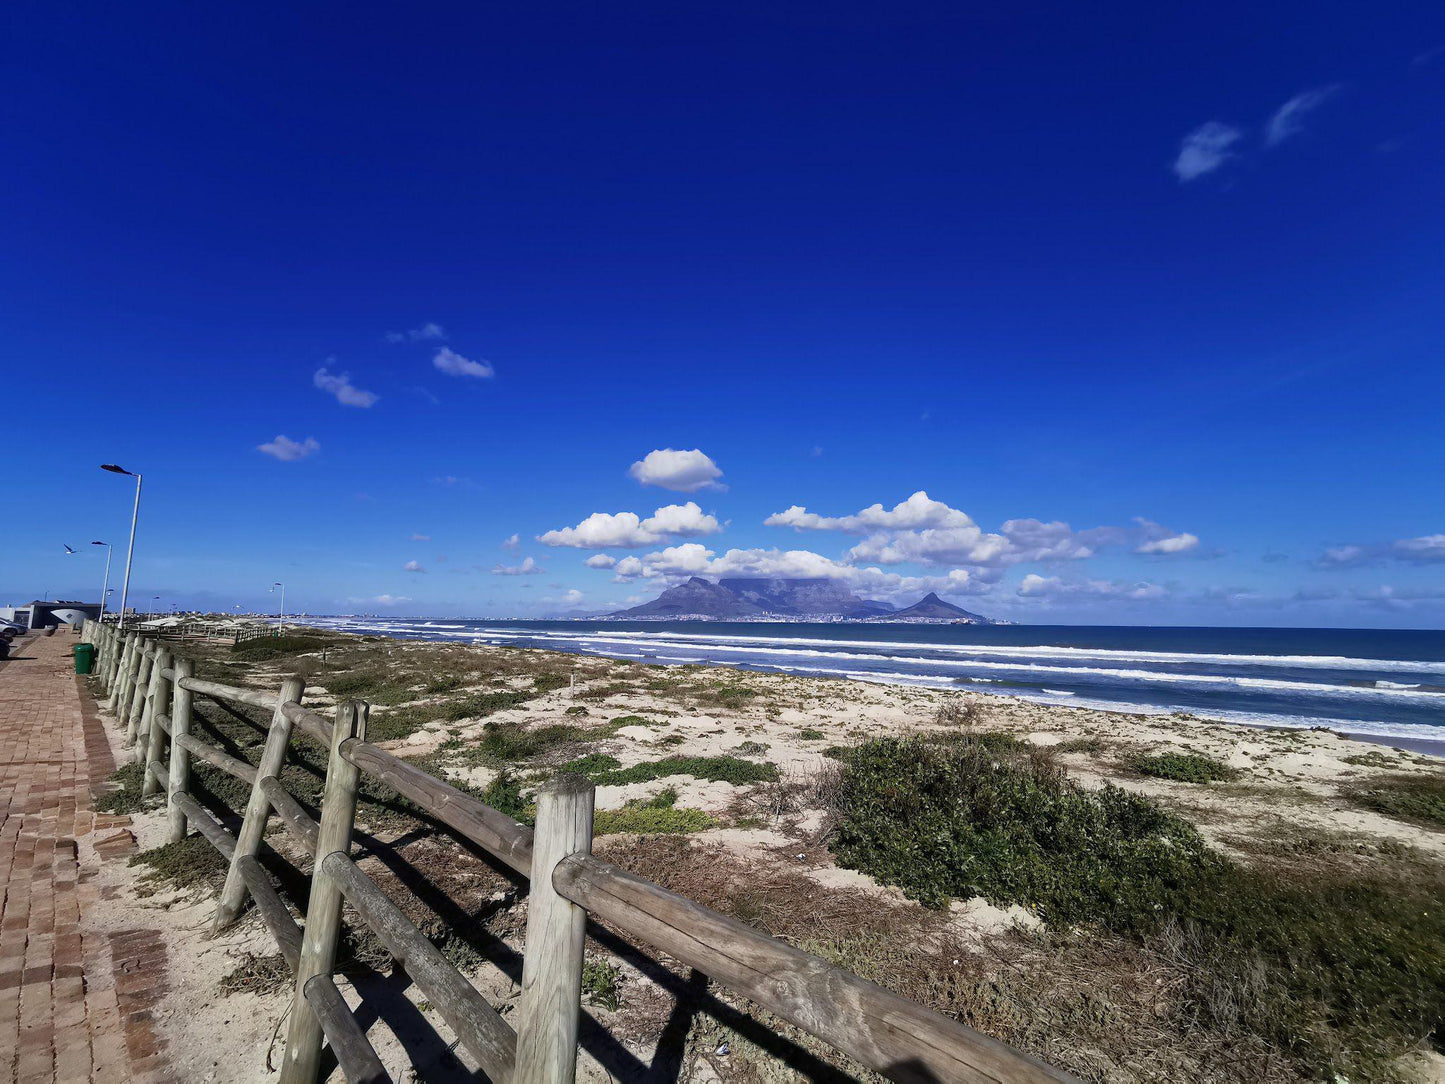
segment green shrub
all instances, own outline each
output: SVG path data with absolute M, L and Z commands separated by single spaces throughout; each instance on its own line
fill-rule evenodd
M 588 709 L 583 705 L 574 705 L 567 708 L 564 714 L 571 716 L 588 715 Z
M 825 738 L 824 732 L 815 728 L 802 728 L 797 731 L 797 738 L 808 741 L 821 740 Z
M 1204 784 L 1217 780 L 1229 780 L 1238 776 L 1237 770 L 1222 762 L 1201 754 L 1172 752 L 1159 755 L 1139 757 L 1132 762 L 1132 767 L 1141 774 L 1173 781 L 1195 784 Z
M 534 679 L 534 687 L 538 696 L 570 685 L 569 675 L 551 672 L 547 672 L 537 675 Z
M 581 991 L 589 1002 L 615 1012 L 621 1003 L 619 989 L 621 974 L 620 967 L 603 961 L 587 960 L 583 966 Z
M 529 823 L 534 819 L 535 807 L 528 803 L 523 792 L 521 780 L 509 770 L 503 769 L 481 793 L 480 798 L 487 805 L 517 820 Z
M 1363 807 L 1398 819 L 1438 827 L 1445 827 L 1445 776 L 1426 776 L 1402 775 L 1375 780 L 1368 785 L 1346 791 L 1349 797 Z
M 228 861 L 203 836 L 191 835 L 181 841 L 139 852 L 130 858 L 128 865 L 146 867 L 137 887 L 137 894 L 143 896 L 152 895 L 166 888 L 189 889 L 202 894 L 220 885 L 228 867 Z
M 950 746 L 913 739 L 880 739 L 847 753 L 839 795 L 839 827 L 834 849 L 840 861 L 902 888 L 932 907 L 979 894 L 1000 905 L 1024 903 L 1052 925 L 1092 923 L 1169 955 L 1188 982 L 1175 994 L 1184 1013 L 1214 1034 L 1248 1032 L 1264 1039 L 1310 1079 L 1390 1079 L 1391 1063 L 1427 1037 L 1438 1043 L 1445 1010 L 1445 872 L 1438 864 L 1401 859 L 1384 872 L 1368 873 L 1320 864 L 1241 866 L 1207 849 L 1195 828 L 1145 799 L 1108 785 L 1095 792 L 1081 789 L 1043 756 L 1016 754 L 1000 757 L 972 744 Z
M 677 791 L 668 787 L 652 798 L 631 800 L 622 809 L 597 811 L 594 817 L 594 832 L 598 835 L 621 833 L 652 834 L 683 834 L 707 830 L 717 825 L 717 821 L 707 813 L 698 809 L 676 807 Z
M 611 755 L 594 753 L 583 756 L 562 764 L 558 770 L 564 772 L 570 772 L 591 777 L 597 774 L 619 769 L 621 765 L 621 761 Z
M 776 780 L 779 776 L 775 766 L 748 761 L 735 757 L 723 755 L 686 757 L 672 756 L 622 769 L 589 773 L 596 783 L 603 785 L 618 785 L 649 781 L 674 775 L 687 775 L 704 780 L 729 782 L 735 785 Z
M 845 761 L 840 800 L 842 814 L 834 850 L 840 862 L 900 886 L 929 906 L 942 907 L 952 898 L 983 896 L 998 904 L 1023 903 L 1054 924 L 1099 919 L 1114 927 L 1145 924 L 1212 870 L 1212 861 L 1200 836 L 1191 826 L 1145 799 L 1109 785 L 1094 793 L 1079 788 L 1043 758 L 999 755 L 982 743 L 937 744 L 918 739 L 880 739 L 854 750 Z

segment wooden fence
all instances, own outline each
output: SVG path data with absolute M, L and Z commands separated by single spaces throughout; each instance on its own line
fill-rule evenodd
M 535 831 L 366 740 L 368 704 L 346 699 L 329 720 L 302 705 L 304 681 L 289 676 L 273 694 L 204 680 L 162 641 L 90 621 L 82 632 L 100 648 L 97 676 L 144 776 L 143 794 L 166 793 L 170 841 L 181 841 L 193 827 L 229 860 L 228 874 L 217 901 L 215 929 L 225 928 L 251 898 L 295 978 L 281 1084 L 314 1084 L 326 1042 L 348 1081 L 380 1082 L 390 1079 L 334 982 L 343 902 L 349 903 L 437 1010 L 488 1079 L 504 1084 L 569 1084 L 575 1077 L 584 949 L 589 916 L 611 924 L 801 1028 L 891 1080 L 917 1082 L 1070 1080 L 1067 1075 L 965 1026 L 591 855 L 594 786 L 581 777 L 560 775 L 539 788 Z M 361 775 L 382 782 L 531 881 L 520 998 L 514 1030 L 349 856 Z M 259 764 L 252 766 L 191 733 L 194 696 L 270 709 L 272 716 Z M 303 925 L 298 925 L 257 857 L 272 813 L 314 859 Z M 280 776 L 294 729 L 329 749 L 319 821 L 281 785 Z M 239 831 L 234 835 L 190 794 L 191 758 L 201 759 L 251 786 Z

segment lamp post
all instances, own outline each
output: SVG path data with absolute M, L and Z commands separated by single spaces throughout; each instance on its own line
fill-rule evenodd
M 128 471 L 115 464 L 102 464 L 101 469 L 114 473 L 133 477 L 137 480 L 125 572 L 122 590 L 122 601 L 118 625 L 123 628 L 125 623 L 128 597 L 128 590 L 131 573 L 136 529 L 142 484 L 142 476 Z
M 112 552 L 109 542 L 93 541 L 92 546 L 104 546 L 107 554 L 106 558 L 100 609 L 99 619 L 102 624 L 105 613 L 107 599 L 109 594 L 108 581 Z
M 273 594 L 277 588 L 280 588 L 280 610 L 278 616 L 278 635 L 284 635 L 285 588 L 285 585 L 278 581 L 273 583 L 271 590 Z

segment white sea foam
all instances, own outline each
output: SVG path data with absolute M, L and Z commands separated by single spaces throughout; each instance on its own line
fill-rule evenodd
M 597 635 L 636 640 L 664 639 L 717 645 L 765 643 L 783 645 L 862 648 L 878 650 L 896 649 L 985 656 L 1112 660 L 1139 663 L 1143 662 L 1374 671 L 1379 672 L 1421 671 L 1445 676 L 1445 664 L 1439 661 L 1361 658 L 1348 656 L 1243 654 L 1131 650 L 1041 645 L 1016 645 L 952 644 L 879 640 L 849 640 L 809 637 L 739 636 L 723 634 L 698 634 L 669 630 L 664 633 L 624 630 L 607 630 Z M 519 631 L 488 628 L 488 632 L 524 638 L 574 640 L 589 634 L 544 630 Z

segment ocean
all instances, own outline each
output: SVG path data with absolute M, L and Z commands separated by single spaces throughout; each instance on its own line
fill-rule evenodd
M 533 647 L 667 665 L 699 664 L 1013 696 L 1035 701 L 1131 712 L 1184 713 L 1240 724 L 1291 727 L 1323 727 L 1376 740 L 1398 738 L 1413 742 L 1445 740 L 1445 631 L 1234 628 L 902 625 L 839 623 L 520 621 L 333 617 L 307 619 L 307 624 L 404 638 Z

